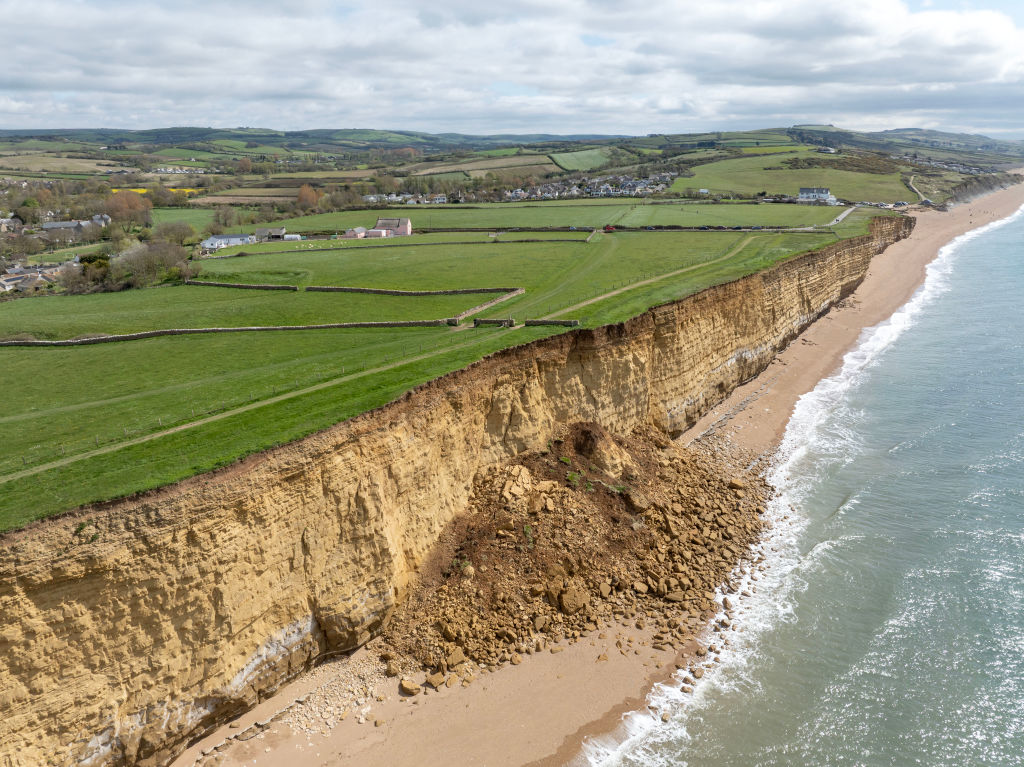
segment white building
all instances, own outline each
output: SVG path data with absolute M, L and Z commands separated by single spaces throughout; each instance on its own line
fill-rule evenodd
M 837 204 L 837 199 L 831 193 L 829 188 L 823 188 L 814 187 L 810 188 L 800 188 L 798 198 L 798 202 L 818 203 L 823 203 L 831 205 Z
M 256 243 L 256 237 L 252 234 L 224 234 L 220 235 L 213 235 L 200 243 L 201 247 L 207 250 L 217 250 L 228 247 Z

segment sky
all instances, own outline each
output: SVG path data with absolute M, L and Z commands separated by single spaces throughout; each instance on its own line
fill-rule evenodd
M 320 128 L 369 128 L 468 133 L 644 134 L 746 129 L 822 122 L 860 131 L 920 127 L 1024 140 L 1024 2 L 1017 0 L 613 0 L 351 0 L 343 3 L 326 0 L 183 0 L 142 3 L 123 0 L 0 0 L 0 128 L 149 128 L 175 126 L 254 127 L 293 130 Z

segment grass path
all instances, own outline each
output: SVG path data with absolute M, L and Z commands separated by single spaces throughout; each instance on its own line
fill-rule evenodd
M 437 350 L 402 359 L 388 364 L 327 380 L 304 388 L 291 391 L 256 402 L 244 405 L 167 429 L 67 457 L 0 477 L 0 485 L 34 475 L 51 469 L 63 467 L 79 461 L 111 453 L 121 449 L 151 441 L 166 436 L 227 418 L 268 405 L 274 404 L 348 382 L 461 349 L 476 343 L 480 339 L 474 339 L 465 342 L 443 347 Z
M 640 281 L 634 282 L 620 288 L 605 293 L 544 316 L 543 319 L 552 319 L 571 311 L 576 310 L 636 288 L 648 285 L 689 272 L 716 264 L 731 258 L 736 255 L 754 239 L 752 235 L 745 238 L 727 253 L 713 260 L 689 266 L 670 272 Z

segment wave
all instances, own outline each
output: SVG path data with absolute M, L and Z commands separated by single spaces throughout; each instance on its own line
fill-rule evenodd
M 737 592 L 749 591 L 750 597 L 737 599 L 734 593 L 733 627 L 714 638 L 725 643 L 718 665 L 684 692 L 682 681 L 688 670 L 677 672 L 671 683 L 656 685 L 649 694 L 644 709 L 625 714 L 619 728 L 610 735 L 586 740 L 573 767 L 616 767 L 627 764 L 648 767 L 685 767 L 686 763 L 678 753 L 678 745 L 693 741 L 688 725 L 695 713 L 712 704 L 714 694 L 746 689 L 756 691 L 758 682 L 746 671 L 758 657 L 763 637 L 776 626 L 796 621 L 795 602 L 807 586 L 807 579 L 829 553 L 860 536 L 843 536 L 817 543 L 804 555 L 799 548 L 811 518 L 800 510 L 802 503 L 821 481 L 829 464 L 846 462 L 859 448 L 859 434 L 853 426 L 860 415 L 850 409 L 850 394 L 863 383 L 884 354 L 917 320 L 923 309 L 951 288 L 950 278 L 960 246 L 1024 215 L 1024 205 L 1011 216 L 964 233 L 942 247 L 927 268 L 925 281 L 905 305 L 884 321 L 862 332 L 855 347 L 845 355 L 839 372 L 819 382 L 815 389 L 798 399 L 767 478 L 777 492 L 768 505 L 769 533 L 751 553 L 765 555 L 764 570 L 757 570 L 756 590 L 752 590 L 754 568 L 745 565 L 733 573 Z M 857 504 L 856 496 L 842 506 Z M 722 610 L 713 622 L 725 616 Z

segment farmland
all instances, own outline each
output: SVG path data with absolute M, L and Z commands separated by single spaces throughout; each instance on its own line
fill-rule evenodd
M 901 180 L 899 172 L 880 174 L 862 173 L 825 167 L 790 169 L 780 166 L 784 158 L 804 158 L 816 156 L 813 151 L 801 151 L 785 155 L 760 155 L 724 160 L 694 168 L 692 177 L 678 177 L 672 189 L 679 192 L 687 189 L 706 188 L 713 192 L 724 193 L 734 192 L 751 195 L 765 190 L 768 194 L 796 195 L 802 186 L 829 187 L 837 197 L 852 200 L 866 200 L 892 202 L 905 199 L 912 194 Z
M 8 448 L 0 459 L 0 528 L 14 526 L 73 505 L 157 486 L 319 429 L 390 400 L 413 385 L 462 366 L 494 350 L 561 331 L 554 328 L 475 329 L 421 328 L 311 330 L 168 337 L 73 348 L 0 348 L 0 384 L 12 391 L 32 385 L 33 397 L 13 400 L 0 418 Z M 489 317 L 569 316 L 591 326 L 627 318 L 655 303 L 674 299 L 836 239 L 832 232 L 640 231 L 595 235 L 592 241 L 548 242 L 440 246 L 429 238 L 455 236 L 487 244 L 488 233 L 474 232 L 414 236 L 396 248 L 356 241 L 340 250 L 315 248 L 202 261 L 202 280 L 304 285 L 342 285 L 411 290 L 522 286 L 525 293 L 481 312 Z M 289 325 L 372 319 L 430 319 L 450 316 L 487 300 L 478 295 L 416 297 L 247 290 L 193 286 L 171 286 L 119 293 L 33 299 L 0 305 L 0 335 L 60 338 L 170 327 Z M 556 205 L 549 208 L 507 206 L 525 224 L 562 224 L 591 209 L 604 221 L 607 205 Z M 715 207 L 735 212 L 743 206 L 708 205 L 696 217 Z M 624 217 L 634 206 L 614 206 Z
M 497 229 L 543 227 L 601 227 L 607 224 L 629 226 L 684 226 L 697 227 L 705 225 L 742 226 L 801 226 L 827 223 L 839 212 L 835 209 L 797 205 L 770 204 L 760 205 L 700 205 L 692 203 L 654 204 L 640 201 L 610 202 L 592 202 L 522 205 L 496 204 L 491 205 L 408 207 L 400 214 L 413 217 L 415 228 L 438 229 L 480 228 Z M 373 210 L 318 214 L 285 220 L 270 225 L 286 225 L 290 233 L 342 231 L 353 226 L 373 226 L 378 215 L 396 214 Z
M 172 222 L 183 222 L 192 226 L 199 233 L 213 221 L 213 211 L 199 208 L 155 208 L 151 210 L 152 221 L 154 226 Z
M 466 136 L 371 130 L 276 131 L 179 128 L 144 131 L 63 131 L 19 136 L 0 131 L 0 166 L 27 168 L 7 170 L 6 209 L 15 210 L 32 195 L 57 200 L 57 208 L 106 205 L 111 186 L 148 191 L 154 166 L 205 163 L 206 174 L 163 181 L 169 187 L 203 187 L 191 208 L 155 208 L 152 227 L 117 224 L 119 243 L 156 237 L 159 224 L 183 220 L 199 232 L 213 226 L 236 232 L 283 225 L 290 234 L 331 235 L 387 217 L 412 217 L 416 235 L 386 240 L 311 239 L 240 246 L 195 262 L 201 281 L 298 286 L 297 292 L 173 284 L 114 293 L 34 296 L 0 303 L 0 336 L 10 339 L 65 339 L 148 330 L 222 328 L 219 334 L 162 337 L 75 347 L 0 347 L 0 385 L 12 393 L 0 418 L 6 449 L 0 457 L 0 530 L 77 505 L 156 487 L 315 431 L 391 400 L 414 386 L 500 349 L 563 331 L 549 327 L 472 328 L 472 318 L 573 318 L 586 327 L 626 319 L 650 307 L 771 265 L 798 253 L 865 232 L 875 209 L 859 208 L 833 225 L 842 208 L 758 203 L 757 194 L 795 194 L 801 186 L 827 186 L 840 198 L 875 201 L 913 199 L 904 178 L 938 201 L 971 170 L 936 168 L 930 159 L 964 156 L 981 165 L 1017 167 L 1024 149 L 1010 142 L 926 131 L 865 133 L 799 126 L 789 129 L 634 137 Z M 482 309 L 493 294 L 407 296 L 305 291 L 320 284 L 406 291 L 521 287 L 524 292 Z M 275 328 L 348 322 L 438 320 L 469 311 L 461 326 L 281 330 Z M 443 192 L 461 204 L 356 208 L 391 191 L 421 201 Z M 307 183 L 323 194 L 309 215 L 295 216 L 299 187 Z M 106 245 L 106 241 L 37 255 L 36 260 L 64 258 Z M 116 184 L 103 183 L 113 167 L 126 171 Z M 842 145 L 835 154 L 817 151 L 822 143 Z M 566 198 L 582 189 L 595 197 Z M 74 176 L 86 183 L 53 183 Z
M 70 158 L 47 153 L 29 153 L 25 154 L 0 155 L 0 168 L 25 171 L 33 171 L 75 173 L 108 173 L 117 168 L 117 164 L 110 161 L 101 161 L 88 159 Z
M 557 165 L 568 171 L 589 170 L 600 167 L 608 162 L 610 158 L 609 149 L 592 149 L 566 153 L 552 154 L 551 158 Z

